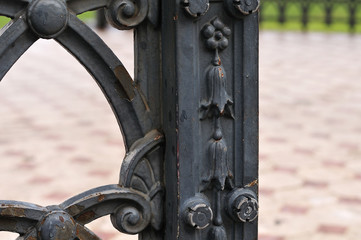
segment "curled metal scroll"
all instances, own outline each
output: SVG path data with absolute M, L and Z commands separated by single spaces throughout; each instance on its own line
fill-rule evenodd
M 49 236 L 59 236 L 55 239 L 64 240 L 72 239 L 89 240 L 96 240 L 100 239 L 85 226 L 85 225 L 103 216 L 110 215 L 113 226 L 118 230 L 124 233 L 131 234 L 137 234 L 141 232 L 150 225 L 157 230 L 161 230 L 163 216 L 162 212 L 163 196 L 163 188 L 160 182 L 160 176 L 156 174 L 155 166 L 160 167 L 159 163 L 150 162 L 150 160 L 145 157 L 153 151 L 157 151 L 164 140 L 163 135 L 156 130 L 153 130 L 134 144 L 124 161 L 120 183 L 115 185 L 108 185 L 92 189 L 71 198 L 59 205 L 44 207 L 29 203 L 12 201 L 0 201 L 0 231 L 7 231 L 21 234 L 18 240 L 51 239 Z
M 43 207 L 29 203 L 10 201 L 0 201 L 0 231 L 7 231 L 19 233 L 23 239 L 35 239 L 31 236 L 43 236 L 39 239 L 49 239 L 46 237 L 59 235 L 59 239 L 69 240 L 79 236 L 79 234 L 97 237 L 88 229 L 84 225 L 106 215 L 111 214 L 113 226 L 124 233 L 133 234 L 139 233 L 147 227 L 151 219 L 151 210 L 149 198 L 144 194 L 140 192 L 126 188 L 122 188 L 118 185 L 107 185 L 90 190 L 76 196 L 66 201 L 58 206 Z M 83 237 L 79 239 L 89 239 Z
M 129 29 L 141 23 L 147 17 L 148 9 L 148 0 L 138 0 L 134 1 L 130 0 L 112 0 L 108 6 L 106 10 L 106 16 L 109 23 L 116 28 L 121 29 Z
M 160 170 L 163 168 L 159 157 L 151 158 L 152 152 L 156 154 L 158 150 L 162 155 L 161 146 L 164 141 L 164 137 L 163 134 L 156 130 L 152 130 L 144 137 L 135 142 L 126 156 L 123 161 L 120 176 L 119 184 L 122 186 L 138 190 L 149 196 L 151 205 L 152 217 L 151 224 L 154 229 L 160 230 L 163 224 L 163 187 L 161 183 L 162 177 Z

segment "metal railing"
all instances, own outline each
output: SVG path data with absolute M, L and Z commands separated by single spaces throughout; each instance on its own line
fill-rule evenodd
M 260 22 L 277 22 L 280 24 L 284 24 L 287 22 L 295 22 L 300 23 L 303 30 L 307 30 L 311 22 L 312 23 L 322 23 L 328 26 L 330 26 L 336 23 L 341 23 L 349 26 L 349 31 L 354 31 L 357 24 L 360 23 L 361 17 L 361 0 L 263 0 L 261 6 Z

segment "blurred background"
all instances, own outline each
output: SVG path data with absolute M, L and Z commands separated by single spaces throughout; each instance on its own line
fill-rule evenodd
M 361 50 L 361 0 L 262 0 L 260 29 L 260 197 L 259 240 L 360 240 L 361 230 L 361 86 L 361 63 L 358 63 Z M 117 183 L 121 161 L 125 153 L 120 132 L 111 110 L 101 92 L 84 68 L 54 41 L 38 40 L 13 67 L 0 83 L 0 157 L 2 161 L 2 172 L 0 176 L 0 199 L 13 199 L 45 205 L 58 204 L 78 193 L 100 185 Z M 118 31 L 104 24 L 94 11 L 78 16 L 90 25 L 111 48 L 132 74 L 133 70 L 133 44 L 132 31 Z M 88 227 L 105 240 L 137 239 L 116 232 L 110 224 L 109 217 L 94 222 Z M 0 233 L 0 240 L 15 239 L 16 234 Z M 10 19 L 0 18 L 0 28 Z

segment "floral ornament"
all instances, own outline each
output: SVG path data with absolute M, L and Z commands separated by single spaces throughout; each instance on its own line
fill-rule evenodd
M 207 39 L 206 44 L 206 46 L 210 49 L 214 50 L 218 49 L 223 50 L 228 47 L 229 41 L 228 43 L 228 38 L 231 34 L 231 29 L 225 26 L 225 24 L 218 19 L 220 18 L 216 18 L 210 23 L 205 25 L 203 29 L 203 36 Z
M 206 47 L 216 52 L 210 66 L 208 69 L 206 74 L 208 95 L 207 100 L 203 100 L 201 104 L 201 119 L 210 118 L 214 116 L 219 117 L 224 115 L 229 116 L 233 118 L 233 113 L 232 108 L 233 102 L 228 94 L 226 90 L 226 74 L 225 70 L 222 65 L 221 60 L 219 56 L 219 50 L 223 50 L 228 47 L 229 43 L 228 38 L 231 34 L 231 30 L 218 18 L 216 18 L 204 26 L 202 31 L 203 35 L 206 39 Z
M 215 216 L 212 227 L 209 233 L 208 239 L 213 240 L 223 240 L 228 239 L 223 224 L 221 209 L 221 192 L 228 186 L 232 186 L 232 174 L 227 161 L 227 153 L 228 151 L 226 141 L 223 136 L 221 125 L 221 119 L 224 117 L 234 118 L 232 107 L 233 103 L 231 96 L 227 94 L 226 83 L 227 81 L 226 72 L 223 66 L 219 55 L 219 51 L 226 49 L 229 44 L 228 38 L 231 34 L 231 30 L 218 18 L 214 18 L 210 23 L 206 24 L 202 30 L 203 37 L 205 38 L 207 48 L 214 51 L 214 57 L 211 62 L 210 66 L 206 69 L 205 78 L 207 93 L 206 98 L 201 101 L 200 112 L 200 120 L 213 119 L 213 133 L 208 145 L 207 164 L 209 168 L 202 177 L 202 181 L 201 188 L 204 190 L 209 188 L 213 189 L 216 199 L 214 204 Z

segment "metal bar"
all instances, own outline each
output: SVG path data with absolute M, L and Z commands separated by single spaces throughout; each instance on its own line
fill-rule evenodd
M 286 11 L 287 3 L 283 0 L 279 0 L 278 3 L 279 16 L 278 19 L 279 23 L 284 24 L 286 21 Z
M 354 32 L 355 30 L 356 21 L 357 5 L 355 2 L 355 0 L 350 0 L 348 8 L 349 10 L 349 20 L 350 32 Z
M 135 89 L 132 80 L 122 64 L 109 48 L 103 42 L 94 32 L 74 16 L 70 16 L 69 25 L 68 29 L 55 39 L 77 58 L 94 78 L 105 94 L 116 116 L 123 133 L 126 146 L 128 148 L 138 139 L 144 136 L 146 132 L 152 129 L 146 129 L 149 125 L 150 119 L 143 115 L 145 111 L 142 109 L 136 110 L 133 105 L 137 102 L 142 102 L 141 98 Z
M 38 40 L 38 38 L 31 31 L 28 26 L 24 15 L 20 16 L 20 17 L 13 20 L 6 26 L 0 32 L 0 42 L 3 44 L 0 44 L 0 82 L 4 76 L 10 69 L 15 63 L 34 42 Z M 17 47 L 10 47 L 15 46 Z
M 6 16 L 11 18 L 15 18 L 16 15 L 28 5 L 29 0 L 10 0 L 12 1 L 6 0 L 0 0 L 0 7 L 1 5 L 0 12 L 0 16 Z
M 306 0 L 301 3 L 302 15 L 302 19 L 301 19 L 303 30 L 306 30 L 308 25 L 309 19 L 309 14 L 310 4 L 308 0 Z

